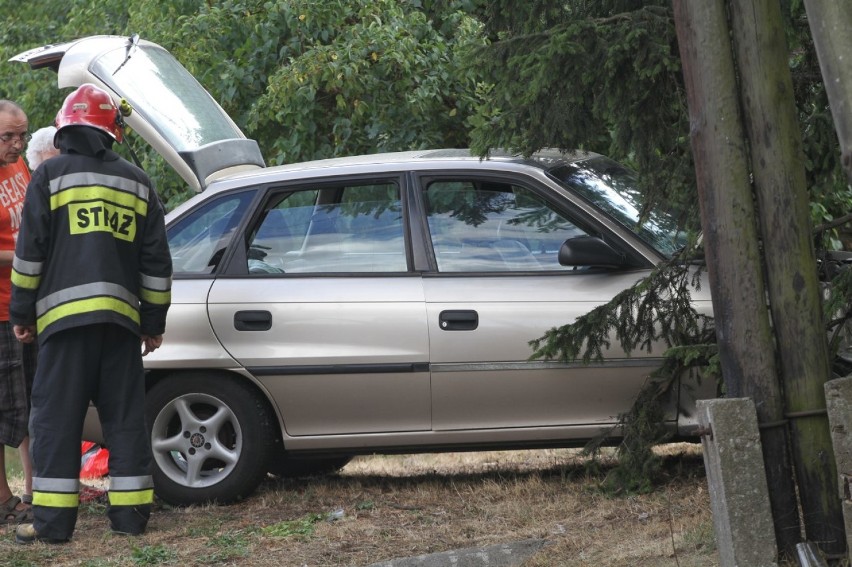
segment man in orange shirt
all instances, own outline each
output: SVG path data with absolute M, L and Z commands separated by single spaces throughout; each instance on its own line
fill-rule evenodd
M 21 155 L 29 139 L 27 115 L 16 103 L 6 100 L 0 100 L 0 525 L 32 521 L 32 469 L 29 454 L 28 422 L 32 372 L 24 372 L 21 346 L 15 337 L 9 319 L 9 306 L 11 290 L 10 273 L 25 194 L 30 178 L 30 173 Z M 12 494 L 7 479 L 5 461 L 5 446 L 18 447 L 25 476 L 23 500 Z

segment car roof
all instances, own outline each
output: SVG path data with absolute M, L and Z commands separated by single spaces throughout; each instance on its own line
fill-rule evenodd
M 249 178 L 276 177 L 293 173 L 293 177 L 299 177 L 298 173 L 303 172 L 310 175 L 324 174 L 320 170 L 338 170 L 352 173 L 360 169 L 381 172 L 410 168 L 437 167 L 468 167 L 477 168 L 484 164 L 499 168 L 499 164 L 513 164 L 545 170 L 555 167 L 600 156 L 596 153 L 581 151 L 565 152 L 550 149 L 542 150 L 526 157 L 521 154 L 498 150 L 492 151 L 485 157 L 474 154 L 468 149 L 425 149 L 419 150 L 368 154 L 307 161 L 275 166 L 270 166 L 260 170 L 236 173 L 219 179 L 211 184 L 210 189 L 223 185 L 230 187 L 237 181 L 243 181 Z
M 522 170 L 543 172 L 551 168 L 599 157 L 596 153 L 584 151 L 563 152 L 559 150 L 545 149 L 526 157 L 520 154 L 499 150 L 491 151 L 486 159 L 466 149 L 445 148 L 369 154 L 315 160 L 275 166 L 224 176 L 210 183 L 206 189 L 181 204 L 169 213 L 168 218 L 182 215 L 183 211 L 219 193 L 252 185 L 288 181 L 313 180 L 340 175 L 358 175 L 385 174 L 409 170 L 468 170 L 485 169 L 506 171 L 511 170 Z

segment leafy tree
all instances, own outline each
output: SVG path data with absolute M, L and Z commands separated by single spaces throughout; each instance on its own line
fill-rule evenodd
M 257 139 L 269 165 L 336 156 L 440 146 L 468 146 L 464 121 L 473 105 L 473 72 L 462 67 L 461 60 L 471 45 L 480 44 L 477 21 L 452 7 L 436 12 L 432 19 L 414 3 L 401 3 L 389 0 L 332 3 L 300 0 L 289 2 L 232 1 L 211 3 L 176 19 L 162 30 L 162 37 L 149 37 L 167 47 L 208 89 L 251 138 Z
M 156 7 L 154 2 L 130 3 L 113 0 L 68 0 L 64 2 L 36 2 L 17 4 L 2 0 L 2 4 L 9 4 L 8 11 L 16 16 L 0 23 L 0 55 L 4 61 L 17 54 L 47 44 L 58 44 L 90 35 L 130 35 L 137 32 L 144 37 L 163 21 L 168 21 L 164 12 L 156 12 L 156 18 L 151 11 Z M 28 114 L 31 130 L 53 124 L 56 113 L 68 91 L 58 91 L 55 74 L 43 70 L 31 71 L 23 63 L 7 63 L 0 66 L 0 95 L 17 101 Z M 151 175 L 167 204 L 172 206 L 185 199 L 187 195 L 182 183 L 159 156 L 140 144 L 135 144 L 134 148 L 144 169 Z M 178 6 L 175 2 L 161 2 L 162 6 Z M 129 160 L 134 158 L 125 151 L 118 148 Z M 182 2 L 187 7 L 195 2 Z M 137 10 L 139 15 L 133 18 Z
M 678 51 L 669 0 L 587 2 L 583 0 L 562 1 L 538 0 L 522 3 L 500 0 L 479 3 L 478 16 L 483 20 L 490 45 L 480 53 L 478 63 L 489 85 L 480 89 L 476 116 L 472 120 L 472 147 L 481 154 L 494 147 L 508 147 L 528 154 L 543 147 L 580 148 L 606 154 L 641 171 L 649 202 L 686 203 L 695 202 L 684 188 L 694 186 L 688 134 L 688 119 Z M 687 213 L 694 207 L 680 207 Z
M 381 151 L 468 145 L 465 120 L 472 111 L 477 71 L 462 64 L 471 48 L 482 44 L 478 22 L 460 10 L 465 2 L 399 2 L 388 0 L 343 2 L 238 0 L 204 2 L 151 0 L 139 3 L 81 0 L 72 0 L 43 9 L 34 2 L 15 9 L 17 19 L 0 25 L 0 33 L 5 35 L 2 54 L 8 56 L 45 43 L 56 43 L 94 34 L 140 35 L 165 47 L 194 74 L 249 136 L 257 140 L 268 164 Z M 51 123 L 63 97 L 49 72 L 30 73 L 10 64 L 0 67 L 0 78 L 11 98 L 18 100 L 27 110 L 34 126 Z M 188 198 L 188 190 L 164 162 L 142 145 L 134 146 L 142 164 L 156 182 L 169 208 Z
M 528 154 L 543 147 L 582 148 L 599 152 L 634 166 L 641 174 L 649 209 L 660 203 L 680 204 L 688 214 L 684 220 L 698 226 L 694 196 L 694 170 L 689 143 L 689 122 L 670 0 L 566 0 L 532 0 L 522 3 L 505 0 L 476 1 L 475 14 L 482 20 L 489 45 L 480 51 L 477 63 L 488 84 L 478 90 L 477 114 L 471 118 L 471 146 L 481 154 L 494 147 L 508 147 Z M 791 66 L 804 141 L 813 224 L 817 225 L 845 215 L 852 207 L 852 191 L 840 166 L 838 144 L 801 0 L 784 0 Z M 835 229 L 826 232 L 828 248 L 839 248 L 843 235 Z
M 69 0 L 65 2 L 42 2 L 14 3 L 7 0 L 0 0 L 0 6 L 16 17 L 5 19 L 0 25 L 0 55 L 4 62 L 16 54 L 42 45 L 61 43 L 86 35 L 119 33 L 125 28 L 127 20 L 126 4 L 112 0 L 93 2 L 89 0 Z M 10 98 L 22 105 L 28 115 L 32 130 L 52 123 L 66 93 L 57 91 L 55 75 L 47 72 L 33 73 L 21 63 L 4 63 L 0 68 L 0 91 L 3 97 Z

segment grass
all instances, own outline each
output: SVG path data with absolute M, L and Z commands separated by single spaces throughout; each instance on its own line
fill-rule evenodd
M 577 450 L 553 450 L 359 457 L 334 476 L 293 481 L 269 477 L 254 495 L 238 505 L 174 508 L 158 503 L 145 536 L 129 538 L 110 535 L 102 504 L 81 507 L 74 540 L 66 546 L 36 545 L 25 547 L 14 544 L 11 527 L 0 538 L 0 555 L 9 567 L 52 565 L 118 566 L 155 565 L 226 565 L 302 567 L 363 566 L 395 558 L 537 538 L 550 542 L 523 565 L 527 567 L 580 566 L 637 566 L 710 567 L 718 564 L 700 445 L 669 445 L 662 484 L 651 494 L 614 498 L 600 490 L 610 465 L 605 460 L 592 466 Z M 21 479 L 13 479 L 13 487 L 20 486 Z
M 5 461 L 8 478 L 17 477 L 21 477 L 23 473 L 22 472 L 19 449 L 17 449 L 4 446 L 5 452 Z

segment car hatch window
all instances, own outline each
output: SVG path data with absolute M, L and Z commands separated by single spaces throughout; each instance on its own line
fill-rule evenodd
M 146 114 L 149 122 L 154 125 L 177 151 L 191 150 L 213 142 L 243 137 L 239 130 L 214 100 L 170 53 L 158 46 L 142 45 L 132 53 L 132 57 L 128 58 L 126 49 L 108 51 L 96 60 L 92 69 L 98 77 L 130 101 L 135 109 Z
M 524 271 L 556 271 L 573 269 L 558 264 L 559 248 L 565 240 L 588 234 L 529 189 L 510 183 L 471 179 L 434 180 L 424 187 L 429 229 L 439 272 L 501 272 Z
M 397 183 L 390 182 L 302 189 L 278 195 L 266 207 L 256 228 L 248 240 L 247 261 L 249 274 L 365 272 L 403 272 L 407 270 L 402 212 Z

